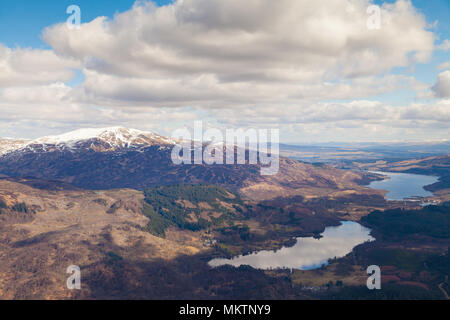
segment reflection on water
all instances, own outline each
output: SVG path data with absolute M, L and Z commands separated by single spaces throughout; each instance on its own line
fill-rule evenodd
M 354 222 L 344 221 L 341 226 L 335 227 L 328 227 L 324 232 L 321 239 L 307 238 L 297 238 L 297 242 L 294 246 L 289 248 L 285 247 L 276 251 L 261 251 L 250 254 L 251 255 L 240 256 L 230 259 L 214 259 L 209 262 L 210 266 L 215 267 L 223 265 L 231 265 L 237 267 L 241 265 L 249 265 L 258 269 L 276 269 L 281 268 L 307 270 L 319 268 L 328 263 L 328 260 L 337 257 L 342 257 L 351 252 L 354 247 L 367 241 L 374 241 L 375 239 L 370 236 L 370 230 Z
M 423 187 L 434 183 L 438 181 L 438 177 L 430 176 L 413 174 L 382 172 L 372 172 L 374 173 L 381 174 L 389 177 L 390 178 L 382 181 L 375 181 L 370 183 L 369 187 L 380 190 L 387 190 L 386 198 L 389 200 L 404 200 L 405 198 L 434 196 L 431 192 L 426 191 Z

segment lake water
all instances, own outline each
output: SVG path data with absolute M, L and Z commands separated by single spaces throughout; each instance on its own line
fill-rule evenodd
M 388 179 L 380 181 L 375 181 L 370 183 L 369 187 L 381 190 L 387 190 L 386 199 L 391 200 L 402 200 L 406 198 L 417 197 L 424 197 L 433 196 L 433 193 L 426 191 L 423 187 L 434 183 L 438 181 L 438 178 L 433 176 L 422 175 L 402 173 L 380 172 L 372 172 L 374 173 L 381 174 L 389 177 Z
M 327 227 L 323 233 L 321 239 L 309 238 L 297 238 L 296 244 L 292 247 L 284 247 L 279 250 L 273 251 L 263 250 L 247 255 L 243 255 L 230 259 L 214 259 L 209 262 L 210 266 L 215 267 L 223 265 L 231 265 L 237 267 L 243 265 L 249 265 L 257 269 L 291 269 L 310 270 L 319 268 L 324 265 L 328 264 L 328 260 L 337 257 L 342 257 L 351 252 L 354 247 L 365 242 L 376 240 L 370 234 L 370 230 L 355 222 L 343 221 L 341 226 L 333 227 Z

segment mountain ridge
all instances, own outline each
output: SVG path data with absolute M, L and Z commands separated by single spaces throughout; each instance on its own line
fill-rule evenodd
M 30 140 L 24 139 L 0 139 L 0 157 L 9 153 L 25 150 L 36 151 L 47 151 L 47 148 L 65 149 L 70 150 L 79 147 L 87 147 L 95 141 L 98 141 L 104 144 L 105 150 L 115 150 L 123 148 L 139 147 L 148 146 L 156 144 L 167 145 L 174 145 L 176 141 L 150 131 L 144 131 L 128 128 L 117 126 L 119 127 L 91 128 L 85 128 L 79 129 L 58 135 L 46 136 L 39 138 Z M 96 151 L 102 151 L 97 148 Z
M 280 156 L 280 166 L 278 174 L 271 176 L 261 176 L 260 171 L 262 166 L 258 164 L 209 165 L 204 163 L 193 165 L 186 164 L 180 165 L 174 164 L 171 157 L 172 149 L 176 141 L 153 133 L 119 127 L 95 129 L 84 129 L 57 136 L 46 137 L 34 140 L 0 155 L 0 174 L 14 178 L 31 178 L 55 180 L 71 184 L 76 187 L 93 190 L 127 188 L 142 190 L 151 187 L 178 184 L 211 184 L 225 187 L 238 192 L 252 199 L 262 200 L 300 195 L 308 197 L 321 196 L 331 196 L 335 193 L 350 192 L 357 190 L 365 194 L 380 195 L 379 191 L 370 190 L 361 186 L 359 182 L 367 178 L 364 173 L 345 171 L 326 166 L 319 167 Z

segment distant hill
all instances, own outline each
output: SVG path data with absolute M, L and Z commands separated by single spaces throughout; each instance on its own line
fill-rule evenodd
M 365 167 L 375 170 L 409 173 L 418 174 L 439 176 L 439 181 L 436 183 L 424 188 L 434 192 L 439 190 L 450 189 L 450 155 L 445 155 L 443 156 L 430 157 L 419 159 L 414 159 L 395 162 L 390 163 L 382 162 L 366 165 Z
M 295 159 L 310 162 L 334 163 L 339 162 L 350 163 L 354 161 L 367 161 L 386 160 L 389 162 L 394 162 L 407 159 L 411 159 L 445 155 L 450 153 L 450 142 L 446 141 L 441 142 L 413 143 L 331 143 L 304 145 L 298 145 L 280 144 L 280 150 L 282 155 Z

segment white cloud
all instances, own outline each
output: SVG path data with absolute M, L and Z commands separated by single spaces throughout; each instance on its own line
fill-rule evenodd
M 366 0 L 249 0 L 244 3 L 240 0 L 179 0 L 172 5 L 161 7 L 141 2 L 128 11 L 117 15 L 111 20 L 101 17 L 82 25 L 80 30 L 69 30 L 65 24 L 48 27 L 42 36 L 54 51 L 0 48 L 0 110 L 0 135 L 38 135 L 61 133 L 78 127 L 123 125 L 145 130 L 152 129 L 167 135 L 175 127 L 201 119 L 232 127 L 247 126 L 279 126 L 294 136 L 303 135 L 320 140 L 349 140 L 359 138 L 421 137 L 430 134 L 448 137 L 449 99 L 430 104 L 414 104 L 398 107 L 375 101 L 369 101 L 371 97 L 400 90 L 413 90 L 422 95 L 426 86 L 410 76 L 388 73 L 396 67 L 412 67 L 417 63 L 427 62 L 434 48 L 435 35 L 429 31 L 424 17 L 418 13 L 409 1 L 403 0 L 381 6 L 381 30 L 369 30 L 366 25 L 368 15 L 365 10 L 373 2 Z M 73 77 L 72 67 L 83 69 L 85 81 L 74 89 L 62 84 Z M 433 91 L 441 97 L 448 97 L 445 75 L 441 74 Z M 331 103 L 338 100 L 351 102 Z
M 102 81 L 86 81 L 84 92 L 94 98 L 121 101 L 157 103 L 187 102 L 208 101 L 214 105 L 217 100 L 227 101 L 227 107 L 260 102 L 261 94 L 283 103 L 284 99 L 303 99 L 305 89 L 311 86 L 314 90 L 329 87 L 323 83 L 339 83 L 332 86 L 338 98 L 350 98 L 344 91 L 354 87 L 351 79 L 377 77 L 396 67 L 427 61 L 433 49 L 434 35 L 426 29 L 425 19 L 417 13 L 409 1 L 400 0 L 394 4 L 383 4 L 381 30 L 369 30 L 366 25 L 368 17 L 366 10 L 370 2 L 366 0 L 297 0 L 250 0 L 243 5 L 241 0 L 184 0 L 165 7 L 156 7 L 150 3 L 134 6 L 130 11 L 117 15 L 111 22 L 103 17 L 82 25 L 81 30 L 70 30 L 63 24 L 47 28 L 42 36 L 58 54 L 83 61 L 88 76 Z M 346 10 L 350 4 L 354 10 Z
M 448 69 L 450 69 L 450 61 L 443 63 L 440 65 L 438 67 L 439 70 Z
M 281 132 L 290 142 L 311 141 L 365 141 L 414 140 L 423 140 L 450 139 L 448 124 L 450 120 L 450 100 L 442 100 L 432 104 L 415 103 L 403 106 L 394 106 L 375 101 L 361 101 L 334 103 L 320 102 L 310 105 L 274 106 L 255 109 L 248 108 L 237 113 L 230 113 L 220 109 L 211 111 L 211 117 L 218 119 L 223 127 L 281 127 Z
M 139 128 L 145 130 L 154 130 L 169 135 L 174 127 L 180 126 L 187 121 L 194 121 L 197 115 L 190 110 L 182 108 L 170 111 L 157 108 L 140 108 L 130 107 L 125 109 L 96 106 L 81 103 L 72 97 L 73 89 L 61 83 L 28 87 L 11 87 L 0 90 L 0 137 L 6 136 L 28 138 L 34 138 L 46 135 L 57 134 L 83 127 L 105 127 L 119 125 Z
M 445 40 L 439 45 L 437 47 L 438 50 L 447 51 L 449 51 L 450 49 L 450 40 L 447 39 Z
M 133 78 L 116 76 L 85 69 L 85 83 L 73 92 L 73 99 L 87 103 L 107 106 L 124 107 L 138 106 L 143 107 L 199 107 L 207 109 L 225 108 L 223 109 L 243 108 L 252 105 L 256 108 L 268 104 L 291 104 L 295 102 L 346 99 L 357 99 L 403 89 L 413 89 L 419 91 L 426 87 L 413 78 L 400 75 L 390 75 L 379 77 L 367 77 L 349 80 L 330 82 L 297 83 L 257 82 L 222 82 L 213 75 L 186 76 L 179 79 L 173 77 L 163 78 Z
M 430 121 L 448 123 L 450 120 L 450 100 L 443 100 L 433 104 L 422 104 L 416 103 L 404 106 L 394 106 L 375 101 L 368 101 L 363 100 L 357 101 L 336 103 L 320 102 L 308 105 L 293 105 L 281 108 L 275 105 L 257 109 L 247 109 L 234 116 L 228 114 L 223 110 L 212 111 L 219 118 L 231 123 L 238 121 L 244 125 L 263 123 L 267 125 L 273 125 L 277 123 L 292 124 L 334 123 L 338 126 L 345 122 L 352 121 L 358 121 L 361 123 L 388 123 L 394 127 L 402 127 L 402 122 L 412 120 L 422 122 Z
M 438 75 L 436 84 L 432 88 L 436 96 L 442 98 L 449 98 L 450 96 L 450 70 L 448 70 L 443 72 Z
M 360 101 L 333 103 L 327 102 L 291 102 L 280 105 L 275 102 L 256 105 L 243 106 L 238 111 L 223 108 L 209 109 L 147 107 L 129 104 L 124 108 L 113 106 L 95 107 L 87 103 L 82 103 L 74 98 L 74 89 L 62 84 L 52 84 L 43 86 L 7 88 L 0 92 L 0 136 L 33 137 L 61 133 L 81 127 L 96 127 L 120 125 L 146 130 L 153 130 L 169 136 L 175 128 L 193 124 L 194 120 L 202 120 L 216 126 L 225 128 L 252 127 L 264 128 L 277 127 L 281 129 L 282 134 L 288 137 L 288 141 L 324 141 L 337 140 L 341 141 L 364 140 L 376 141 L 408 138 L 413 139 L 449 138 L 448 125 L 450 118 L 450 100 L 442 100 L 432 104 L 413 104 L 405 106 L 393 106 L 376 101 Z
M 62 81 L 69 81 L 74 75 L 73 68 L 80 66 L 80 63 L 73 60 L 65 59 L 58 56 L 51 50 L 25 49 L 12 49 L 0 44 L 0 87 L 39 85 Z

